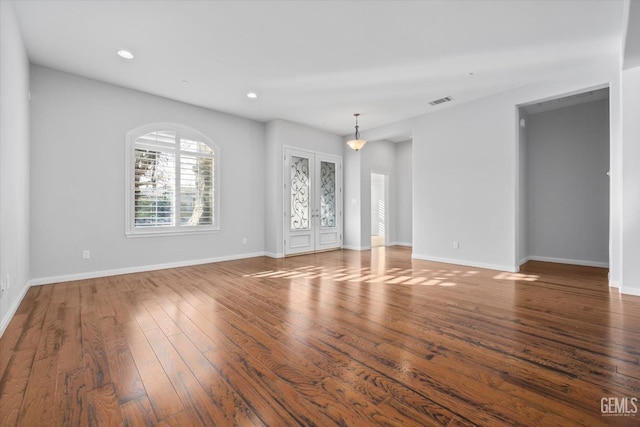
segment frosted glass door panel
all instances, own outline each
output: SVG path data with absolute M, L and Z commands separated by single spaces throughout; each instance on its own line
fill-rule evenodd
M 291 192 L 290 196 L 291 202 L 290 224 L 291 230 L 308 230 L 310 227 L 310 182 L 309 159 L 296 156 L 291 156 L 291 180 L 290 184 Z
M 336 223 L 336 163 L 321 161 L 320 170 L 320 226 L 324 228 L 330 227 L 334 227 Z

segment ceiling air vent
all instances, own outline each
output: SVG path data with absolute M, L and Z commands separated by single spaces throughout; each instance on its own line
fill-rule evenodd
M 438 105 L 443 103 L 452 101 L 454 99 L 450 96 L 446 96 L 448 97 L 441 98 L 430 102 L 428 103 L 433 106 Z

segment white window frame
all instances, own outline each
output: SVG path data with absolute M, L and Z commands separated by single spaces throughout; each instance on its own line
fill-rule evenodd
M 125 159 L 126 175 L 125 204 L 126 208 L 125 223 L 125 236 L 130 237 L 160 236 L 175 235 L 189 235 L 203 233 L 214 233 L 220 231 L 220 149 L 210 138 L 198 131 L 183 125 L 172 123 L 154 123 L 141 126 L 126 133 L 126 154 Z M 135 156 L 136 140 L 140 137 L 150 133 L 159 131 L 170 131 L 176 133 L 175 152 L 179 159 L 180 147 L 180 139 L 189 139 L 203 142 L 213 150 L 214 169 L 213 174 L 214 185 L 213 190 L 213 225 L 180 226 L 179 211 L 180 204 L 177 200 L 174 204 L 176 219 L 174 226 L 158 226 L 136 227 L 135 222 Z M 179 194 L 179 178 L 177 178 L 176 187 L 176 194 Z M 188 156 L 194 154 L 185 152 Z M 176 166 L 179 170 L 179 160 Z

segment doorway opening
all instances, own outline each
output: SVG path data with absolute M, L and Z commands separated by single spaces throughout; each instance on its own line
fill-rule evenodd
M 373 172 L 371 174 L 371 247 L 383 247 L 387 245 L 388 215 L 387 188 L 387 175 Z
M 518 261 L 520 265 L 528 261 L 541 261 L 609 268 L 609 161 L 610 149 L 609 88 L 602 88 L 555 99 L 527 104 L 519 107 L 518 115 L 519 135 L 519 152 Z

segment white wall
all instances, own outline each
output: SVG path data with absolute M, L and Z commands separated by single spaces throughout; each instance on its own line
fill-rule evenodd
M 29 153 L 30 149 L 29 134 L 29 63 L 12 4 L 3 0 L 0 5 L 0 202 L 0 277 L 3 287 L 9 286 L 7 290 L 0 293 L 0 336 L 2 334 L 28 288 L 28 282 L 30 278 L 29 250 L 29 167 Z
M 609 168 L 609 98 L 529 115 L 527 130 L 528 136 L 528 227 L 529 257 L 534 259 L 604 267 L 608 267 L 609 247 L 609 179 L 607 175 Z
M 413 257 L 506 270 L 513 269 L 515 264 L 515 219 L 516 207 L 514 197 L 516 193 L 516 109 L 502 97 L 498 96 L 434 112 L 416 120 L 413 132 L 414 178 L 414 228 Z M 453 241 L 459 242 L 459 249 L 453 249 Z
M 622 163 L 624 143 L 622 139 L 622 112 L 620 72 L 609 82 L 609 95 L 610 99 L 609 106 L 610 140 L 609 191 L 610 205 L 609 214 L 610 218 L 609 235 L 610 246 L 609 251 L 609 284 L 613 287 L 622 287 L 622 261 L 623 257 L 622 246 L 622 235 L 623 219 L 622 215 L 623 197 L 623 187 L 622 178 L 623 168 Z
M 264 181 L 265 187 L 264 196 L 266 213 L 265 246 L 267 255 L 274 257 L 282 257 L 284 253 L 283 244 L 283 169 L 284 151 L 283 147 L 288 146 L 303 150 L 339 156 L 343 156 L 343 141 L 341 137 L 336 135 L 312 128 L 304 125 L 282 120 L 274 120 L 266 123 L 265 144 L 265 157 L 266 171 Z
M 612 115 L 612 141 L 620 141 L 620 144 L 613 145 L 611 153 L 612 243 L 610 250 L 610 284 L 620 288 L 621 292 L 640 295 L 640 241 L 639 232 L 640 203 L 638 199 L 638 184 L 640 177 L 638 163 L 640 136 L 638 117 L 640 113 L 640 101 L 639 96 L 640 78 L 638 65 L 640 57 L 640 44 L 637 36 L 640 32 L 640 6 L 637 2 L 625 1 L 624 14 L 625 30 L 622 53 L 619 59 L 620 80 L 611 94 L 611 109 L 620 108 L 620 114 L 616 116 Z
M 395 166 L 396 176 L 394 189 L 395 199 L 395 240 L 390 243 L 407 246 L 412 246 L 413 198 L 413 180 L 412 182 L 413 168 L 412 143 L 409 139 L 409 141 L 397 143 L 395 151 Z
M 31 168 L 31 269 L 34 283 L 39 283 L 149 268 L 160 265 L 174 265 L 264 253 L 264 167 L 264 125 L 254 121 L 201 108 L 34 65 L 31 76 L 31 129 L 32 145 Z M 204 133 L 220 147 L 220 190 L 221 228 L 220 233 L 199 235 L 125 238 L 125 133 L 147 123 L 172 122 L 185 125 Z M 91 250 L 91 259 L 82 260 L 83 249 Z M 247 245 L 242 244 L 242 237 L 249 239 Z
M 640 295 L 640 67 L 622 71 L 622 102 L 623 106 L 622 129 L 622 135 L 624 143 L 623 170 L 623 216 L 624 220 L 623 233 L 622 292 L 636 295 Z
M 527 154 L 528 140 L 528 134 L 527 129 L 529 116 L 526 110 L 520 107 L 519 112 L 518 126 L 519 131 L 518 160 L 519 169 L 518 180 L 518 188 L 517 231 L 517 238 L 518 242 L 516 259 L 519 266 L 528 260 L 529 254 L 528 223 L 529 222 L 528 213 L 528 202 L 529 198 L 528 191 L 528 158 Z
M 361 161 L 361 154 L 364 149 L 356 152 L 347 147 L 344 153 L 344 177 L 343 181 L 344 191 L 344 230 L 343 247 L 347 249 L 360 250 L 363 238 L 361 225 L 362 219 L 362 208 L 363 204 L 362 197 L 362 189 L 363 185 L 361 181 L 362 172 Z M 346 137 L 345 141 L 351 139 Z

